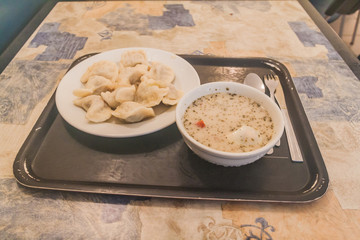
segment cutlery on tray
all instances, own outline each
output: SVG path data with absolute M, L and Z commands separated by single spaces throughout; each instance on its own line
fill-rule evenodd
M 264 76 L 264 81 L 270 92 L 270 97 L 275 101 L 276 98 L 284 117 L 284 120 L 285 130 L 288 142 L 291 158 L 292 161 L 297 162 L 303 162 L 302 154 L 301 153 L 291 122 L 287 109 L 284 97 L 282 94 L 283 92 L 281 85 L 280 83 L 279 85 L 279 79 L 277 75 L 269 74 Z M 280 140 L 278 144 L 280 145 Z

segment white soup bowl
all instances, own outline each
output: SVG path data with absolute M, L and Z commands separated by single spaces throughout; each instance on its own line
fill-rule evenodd
M 282 113 L 277 104 L 273 101 L 265 94 L 252 87 L 240 83 L 232 82 L 214 82 L 210 83 L 207 83 L 193 89 L 183 96 L 177 105 L 176 110 L 176 123 L 185 143 L 198 156 L 212 163 L 224 166 L 240 166 L 254 162 L 264 156 L 270 149 L 274 147 L 283 134 L 284 128 L 284 121 Z M 195 100 L 203 96 L 220 92 L 225 92 L 234 94 L 238 94 L 242 96 L 248 97 L 256 102 L 266 109 L 271 116 L 274 126 L 274 134 L 268 143 L 262 147 L 252 151 L 246 152 L 228 152 L 220 151 L 204 145 L 194 139 L 186 130 L 183 123 L 183 117 L 186 110 Z

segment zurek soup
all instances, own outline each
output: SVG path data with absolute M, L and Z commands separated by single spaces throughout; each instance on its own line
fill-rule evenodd
M 250 98 L 236 94 L 224 92 L 219 92 L 200 97 L 191 104 L 185 112 L 183 119 L 183 123 L 186 130 L 194 139 L 204 145 L 217 150 L 227 152 L 247 152 L 255 150 L 267 144 L 274 134 L 274 125 L 272 119 L 266 109 Z

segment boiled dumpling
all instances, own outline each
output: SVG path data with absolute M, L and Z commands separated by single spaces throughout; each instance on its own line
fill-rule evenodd
M 92 75 L 93 76 L 97 76 L 95 75 L 101 76 L 108 79 L 113 82 L 115 82 L 118 76 L 118 65 L 112 61 L 102 60 L 91 65 L 86 71 L 84 75 L 80 79 L 82 83 L 86 83 Z
M 117 101 L 116 101 L 115 97 L 116 93 L 116 90 L 115 90 L 111 92 L 110 91 L 104 92 L 101 93 L 101 96 L 104 101 L 113 109 L 114 109 L 121 104 Z
M 74 104 L 77 106 L 81 107 L 87 112 L 85 116 L 89 121 L 96 122 L 103 122 L 109 119 L 112 115 L 112 110 L 110 109 L 99 95 L 92 95 L 79 99 L 74 100 Z
M 84 85 L 85 88 L 77 89 L 73 91 L 73 95 L 80 97 L 84 97 L 92 94 L 99 95 L 101 92 L 113 90 L 115 85 L 115 84 L 108 79 L 101 76 L 95 75 L 96 76 L 91 76 L 88 80 Z
M 184 93 L 176 88 L 172 83 L 175 79 L 175 74 L 173 70 L 165 64 L 157 62 L 148 62 L 146 54 L 144 50 L 131 50 L 123 53 L 120 61 L 116 62 L 104 60 L 93 63 L 82 76 L 80 80 L 83 84 L 83 88 L 75 89 L 72 94 L 80 98 L 74 101 L 75 105 L 83 108 L 86 112 L 86 118 L 92 122 L 102 122 L 108 120 L 112 115 L 127 122 L 137 122 L 142 120 L 142 119 L 155 116 L 154 110 L 151 108 L 162 103 L 166 105 L 175 105 Z
M 75 89 L 73 92 L 74 95 L 81 98 L 91 95 L 93 92 L 93 90 L 92 89 L 82 88 L 78 88 L 80 89 Z
M 120 103 L 122 103 L 128 101 L 134 101 L 135 97 L 136 88 L 135 85 L 133 85 L 129 87 L 118 87 L 120 88 L 116 89 L 115 100 Z
M 119 73 L 125 69 L 124 65 L 120 62 L 117 62 L 118 69 Z
M 146 107 L 152 107 L 157 105 L 162 101 L 163 97 L 167 94 L 169 89 L 166 84 L 153 80 L 149 79 L 151 80 L 146 80 L 141 82 L 138 87 L 135 96 L 135 101 L 145 106 Z
M 91 89 L 93 90 L 93 94 L 99 95 L 102 92 L 106 91 L 113 90 L 115 86 L 114 82 L 113 82 L 110 80 L 101 76 L 96 75 L 89 78 L 89 80 L 85 84 L 85 88 Z
M 120 105 L 122 103 L 128 101 L 134 101 L 135 96 L 136 88 L 133 84 L 132 86 L 126 87 L 119 87 L 113 91 L 112 92 L 108 91 L 106 92 L 102 92 L 101 95 L 103 99 L 110 107 L 114 109 Z
M 158 62 L 153 62 L 151 66 L 150 71 L 143 76 L 141 80 L 152 79 L 159 81 L 169 84 L 173 82 L 175 78 L 175 74 L 173 70 L 168 66 L 162 63 Z
M 155 115 L 154 111 L 152 108 L 148 108 L 138 103 L 129 101 L 123 103 L 119 106 L 113 111 L 112 115 L 127 122 L 132 122 L 130 123 L 138 122 L 144 119 L 145 118 L 154 117 Z
M 73 102 L 75 105 L 82 108 L 86 111 L 89 109 L 92 103 L 95 99 L 97 99 L 98 96 L 94 95 L 90 95 L 92 96 L 83 97 L 85 98 L 75 99 Z
M 183 95 L 183 92 L 180 90 L 176 89 L 176 87 L 174 85 L 170 84 L 169 86 L 169 90 L 167 94 L 163 97 L 162 102 L 167 105 L 173 105 L 177 104 L 180 99 Z
M 127 67 L 120 70 L 117 81 L 118 85 L 123 86 L 131 85 L 136 84 L 141 81 L 140 80 L 140 79 L 144 74 L 148 72 L 148 70 L 149 66 L 144 64 L 139 64 L 133 67 Z
M 142 50 L 131 50 L 124 52 L 121 56 L 121 58 L 120 63 L 125 67 L 132 67 L 138 64 L 148 64 L 146 53 Z

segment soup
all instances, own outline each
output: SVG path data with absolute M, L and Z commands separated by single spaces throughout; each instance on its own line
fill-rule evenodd
M 194 101 L 186 110 L 183 119 L 184 126 L 189 135 L 202 144 L 217 150 L 228 152 L 247 152 L 255 150 L 267 144 L 274 134 L 274 125 L 271 117 L 265 108 L 250 98 L 236 94 L 221 92 L 203 96 Z

